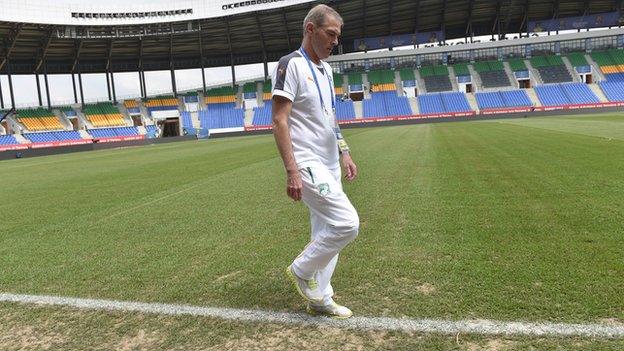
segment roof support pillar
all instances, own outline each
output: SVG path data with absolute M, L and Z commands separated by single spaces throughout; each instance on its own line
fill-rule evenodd
M 37 73 L 35 73 L 35 77 L 37 90 L 38 102 L 38 106 L 43 106 L 41 90 L 39 78 L 39 74 Z
M 110 74 L 110 76 L 112 92 L 113 100 L 114 104 L 117 104 L 117 100 L 115 87 L 114 74 L 114 73 L 111 69 Z
M 78 64 L 78 76 L 80 95 L 80 99 L 83 110 L 85 106 L 84 99 L 83 84 L 81 74 L 81 65 L 79 61 Z
M 9 90 L 11 103 L 11 107 L 15 110 L 15 104 L 13 86 L 12 82 L 11 69 L 11 65 L 9 59 L 6 59 L 6 68 L 9 86 Z
M 199 45 L 201 69 L 202 81 L 202 88 L 203 88 L 202 92 L 205 93 L 206 89 L 205 70 L 204 58 L 203 51 L 203 45 L 201 27 L 201 22 L 198 21 L 198 26 L 199 30 L 198 33 L 199 33 L 198 37 Z
M 44 71 L 43 76 L 44 74 L 44 82 L 46 93 L 46 97 L 48 108 L 51 109 L 51 103 L 49 86 L 47 70 L 47 60 L 44 60 L 43 63 Z M 75 91 L 75 84 L 74 86 L 74 93 Z M 72 77 L 73 79 L 73 74 Z
M 229 49 L 230 53 L 231 73 L 232 77 L 232 86 L 234 87 L 236 84 L 236 77 L 235 73 L 234 58 L 233 56 L 231 38 L 229 17 L 225 18 L 226 22 L 227 36 Z
M 76 87 L 75 76 L 73 72 L 71 74 L 72 79 L 73 91 L 74 99 L 74 103 L 78 103 L 77 91 Z
M 112 101 L 111 88 L 110 86 L 109 73 L 107 69 L 105 73 L 106 79 L 107 90 L 108 96 L 108 100 L 111 101 Z
M 1 75 L 0 78 L 0 108 L 4 109 L 4 99 L 2 90 L 2 86 Z

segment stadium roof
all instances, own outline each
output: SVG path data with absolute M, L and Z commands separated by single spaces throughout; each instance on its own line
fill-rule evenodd
M 309 9 L 319 2 L 315 1 L 284 7 L 215 18 L 154 24 L 114 26 L 73 26 L 8 22 L 0 22 L 0 72 L 6 74 L 8 69 L 14 74 L 31 74 L 35 72 L 62 73 L 76 72 L 89 73 L 104 72 L 109 68 L 116 72 L 146 70 L 187 69 L 201 67 L 200 45 L 205 67 L 238 65 L 278 60 L 281 56 L 298 48 L 302 35 L 302 20 Z M 321 1 L 337 9 L 345 20 L 342 39 L 342 53 L 357 51 L 352 42 L 359 38 L 444 30 L 447 39 L 483 35 L 513 33 L 525 30 L 528 21 L 549 19 L 621 10 L 622 1 L 615 0 L 371 0 Z

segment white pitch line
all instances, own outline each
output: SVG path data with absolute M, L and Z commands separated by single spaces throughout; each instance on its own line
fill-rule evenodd
M 525 322 L 509 322 L 489 320 L 460 320 L 456 321 L 448 320 L 395 318 L 379 317 L 355 317 L 345 320 L 336 320 L 324 317 L 314 317 L 302 314 L 243 309 L 206 307 L 187 305 L 135 302 L 65 297 L 29 295 L 0 293 L 0 302 L 12 302 L 17 303 L 71 307 L 81 309 L 147 313 L 174 316 L 186 315 L 210 317 L 240 322 L 250 322 L 273 323 L 309 326 L 328 326 L 347 329 L 368 330 L 377 330 L 453 334 L 461 333 L 466 334 L 498 335 L 551 336 L 559 337 L 564 336 L 570 336 L 612 338 L 624 338 L 624 326 L 618 326 L 599 324 L 575 324 L 543 322 L 539 323 Z

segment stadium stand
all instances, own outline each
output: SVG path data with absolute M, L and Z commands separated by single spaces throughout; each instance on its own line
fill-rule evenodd
M 264 106 L 254 107 L 253 111 L 254 111 L 252 124 L 256 126 L 264 126 L 271 125 L 272 121 L 272 113 L 271 115 L 272 107 L 272 100 L 264 101 Z
M 362 72 L 352 72 L 348 74 L 348 79 L 349 87 L 350 91 L 362 91 L 363 89 L 363 85 Z
M 212 103 L 207 105 L 207 109 L 199 111 L 200 124 L 202 128 L 213 129 L 225 128 L 244 127 L 244 110 L 240 108 L 235 108 L 235 103 L 231 103 Z
M 611 50 L 599 52 L 593 52 L 591 55 L 592 59 L 600 66 L 600 69 L 605 76 L 606 79 L 611 82 L 624 82 L 624 49 L 611 49 Z
M 573 79 L 560 56 L 551 55 L 553 56 L 535 56 L 530 59 L 531 65 L 539 71 L 542 81 L 547 84 L 552 83 L 559 83 L 572 82 Z
M 244 84 L 243 89 L 243 98 L 246 99 L 255 99 L 257 96 L 257 83 L 255 82 L 248 82 Z
M 589 64 L 586 59 L 583 52 L 573 52 L 565 55 L 568 59 L 573 67 L 575 67 L 588 66 Z
M 151 112 L 153 111 L 172 110 L 177 110 L 179 106 L 179 100 L 173 96 L 160 96 L 153 98 L 148 98 L 144 103 L 145 107 Z
M 272 83 L 271 80 L 266 80 L 268 81 L 263 82 L 263 99 L 264 101 L 271 100 L 272 87 Z
M 334 87 L 335 95 L 340 96 L 344 94 L 343 84 L 344 82 L 343 76 L 341 74 L 333 73 L 333 78 L 332 76 Z
M 427 92 L 435 92 L 452 91 L 452 84 L 449 78 L 448 73 L 448 68 L 442 65 L 440 66 L 426 66 L 422 67 L 419 71 L 421 77 L 423 78 Z
M 541 103 L 546 106 L 553 106 L 579 104 L 598 103 L 599 99 L 596 97 L 588 86 L 582 83 L 569 83 L 563 84 L 544 85 L 535 87 L 535 90 Z
M 220 87 L 207 90 L 205 94 L 205 104 L 226 103 L 232 103 L 236 102 L 236 92 L 234 87 L 228 86 Z
M 521 90 L 511 90 L 509 91 L 502 91 L 478 93 L 475 94 L 479 108 L 482 109 L 488 109 L 507 108 L 531 106 L 533 105 L 525 91 Z
M 64 128 L 57 116 L 54 115 L 51 111 L 44 108 L 39 108 L 35 109 L 25 109 L 17 110 L 17 120 L 25 126 L 30 131 L 62 130 Z
M 75 110 L 70 106 L 61 106 L 56 108 L 61 111 L 66 117 L 74 117 L 77 115 Z
M 9 134 L 7 135 L 0 135 L 0 145 L 16 145 L 20 144 L 15 138 L 13 135 Z
M 512 71 L 515 72 L 523 71 L 527 71 L 527 67 L 524 61 L 524 59 L 519 58 L 516 58 L 508 60 L 508 62 Z
M 146 125 L 145 128 L 148 134 L 155 133 L 156 133 L 158 129 L 156 125 Z
M 617 102 L 624 101 L 624 81 L 620 82 L 621 81 L 605 81 L 598 83 L 603 92 L 609 101 L 613 102 Z
M 412 115 L 412 112 L 410 108 L 409 103 L 406 97 L 401 97 L 397 96 L 396 91 L 384 91 L 371 94 L 371 99 L 363 99 L 363 112 L 365 118 L 396 116 L 403 116 Z
M 195 92 L 191 92 L 183 95 L 182 96 L 184 102 L 187 103 L 198 103 L 199 101 L 199 97 L 197 93 Z
M 459 63 L 452 66 L 455 72 L 455 76 L 470 76 L 470 72 L 467 63 Z
M 84 107 L 83 111 L 85 115 L 93 125 L 95 127 L 100 127 L 121 126 L 126 125 L 124 121 L 123 116 L 115 106 L 110 102 L 103 102 L 101 103 L 91 104 Z
M 190 112 L 187 112 L 185 111 L 181 113 L 182 120 L 182 124 L 183 128 L 191 129 L 194 128 L 192 122 L 192 120 Z
M 499 61 L 478 61 L 473 64 L 474 68 L 481 78 L 483 88 L 489 88 L 506 87 L 512 85 L 504 69 L 503 63 Z
M 444 93 L 436 93 L 420 95 L 418 96 L 418 100 L 420 108 L 420 112 L 423 114 L 446 113 L 451 112 L 465 112 L 472 111 L 464 93 L 456 92 L 446 92 Z
M 236 87 L 228 86 L 207 90 L 205 100 L 208 109 L 199 111 L 200 124 L 202 128 L 212 129 L 242 127 L 244 126 L 244 110 L 241 108 L 236 108 Z
M 124 100 L 124 105 L 130 114 L 131 113 L 140 113 L 140 109 L 137 101 L 135 100 Z
M 50 142 L 66 141 L 77 140 L 83 139 L 79 132 L 75 131 L 55 131 L 51 132 L 25 133 L 22 135 L 33 143 Z
M 106 138 L 115 137 L 132 136 L 139 135 L 137 127 L 119 127 L 117 128 L 107 128 L 89 129 L 88 132 L 91 135 L 96 138 Z

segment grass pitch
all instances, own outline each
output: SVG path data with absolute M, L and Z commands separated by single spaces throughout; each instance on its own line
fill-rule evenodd
M 344 188 L 361 216 L 360 237 L 343 251 L 334 280 L 337 301 L 351 307 L 357 315 L 393 317 L 611 323 L 624 322 L 624 178 L 624 115 L 592 115 L 582 116 L 448 123 L 344 130 L 361 176 Z M 286 198 L 283 168 L 271 135 L 139 147 L 0 162 L 0 209 L 4 215 L 0 227 L 0 291 L 6 292 L 303 312 L 304 306 L 282 273 L 310 238 L 307 208 Z M 0 303 L 0 348 L 43 348 L 29 343 L 24 330 L 49 336 L 50 348 L 121 348 L 134 345 L 139 348 L 290 349 L 306 342 L 329 348 L 443 349 L 481 347 L 517 348 L 622 349 L 622 340 L 597 340 L 464 337 L 328 330 L 315 330 L 320 342 L 302 328 L 268 325 L 240 324 L 202 318 L 164 317 L 25 306 Z

